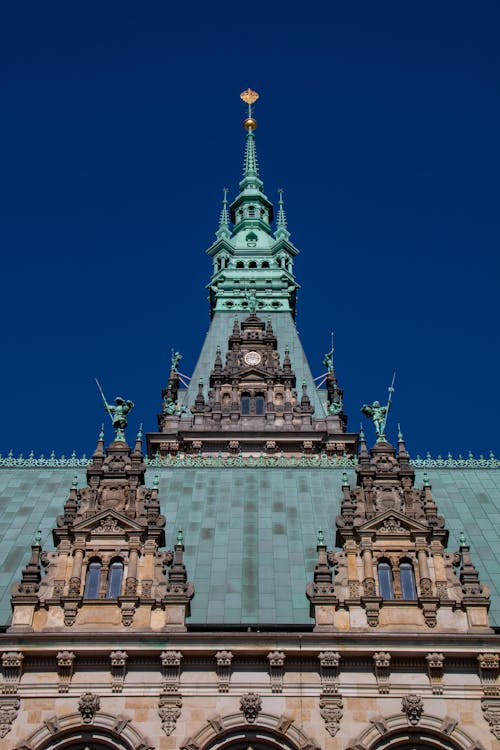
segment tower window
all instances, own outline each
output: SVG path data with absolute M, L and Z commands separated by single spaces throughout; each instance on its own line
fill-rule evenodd
M 383 561 L 378 564 L 378 570 L 379 590 L 381 598 L 393 600 L 394 596 L 392 570 L 390 563 Z
M 240 269 L 244 268 L 244 263 L 242 261 L 238 261 L 236 264 L 236 268 Z
M 84 598 L 89 599 L 94 599 L 99 597 L 102 565 L 99 560 L 92 560 L 89 564 L 87 570 L 84 594 Z
M 253 206 L 249 206 L 248 211 L 248 216 L 250 217 L 254 217 L 255 215 L 255 207 Z
M 109 571 L 107 593 L 107 598 L 117 598 L 121 593 L 121 588 L 123 576 L 123 562 L 121 561 L 114 561 L 111 565 Z
M 249 264 L 249 268 L 255 269 L 256 267 L 257 269 L 257 265 L 255 261 L 250 261 Z
M 263 261 L 261 265 L 261 268 L 269 268 L 269 262 L 267 261 Z
M 255 397 L 255 414 L 258 415 L 263 415 L 264 413 L 265 403 L 264 396 L 260 394 Z
M 405 560 L 400 563 L 399 567 L 401 590 L 402 599 L 407 600 L 415 600 L 417 597 L 414 572 L 413 567 L 410 561 Z
M 244 415 L 249 415 L 250 413 L 250 396 L 247 394 L 243 394 L 241 398 L 241 414 Z

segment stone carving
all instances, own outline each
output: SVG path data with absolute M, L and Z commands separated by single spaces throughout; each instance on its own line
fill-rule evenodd
M 78 605 L 74 602 L 70 602 L 66 601 L 64 604 L 64 625 L 69 627 L 73 626 L 76 620 Z
M 56 659 L 57 661 L 58 681 L 59 679 L 58 690 L 59 693 L 66 693 L 69 691 L 69 687 L 73 674 L 75 655 L 73 652 L 65 651 L 61 651 L 57 653 Z
M 481 706 L 483 713 L 485 719 L 489 725 L 492 733 L 497 739 L 500 739 L 500 699 L 492 698 L 483 698 L 481 701 Z
M 0 697 L 0 738 L 4 738 L 12 729 L 12 725 L 16 718 L 20 707 L 20 700 L 16 695 L 8 698 L 4 697 Z
M 182 652 L 173 650 L 161 652 L 160 656 L 163 676 L 163 685 L 162 692 L 171 693 L 177 693 L 179 684 L 181 663 L 183 656 Z
M 107 532 L 112 532 L 116 531 L 118 527 L 118 523 L 116 519 L 112 516 L 108 516 L 100 520 L 100 530 Z
M 122 624 L 126 627 L 130 627 L 133 622 L 135 611 L 135 604 L 132 602 L 122 602 L 121 609 L 122 620 Z
M 122 693 L 126 672 L 126 664 L 128 657 L 127 651 L 114 651 L 110 653 L 111 672 L 112 680 L 112 693 Z
M 271 683 L 271 691 L 274 693 L 282 693 L 285 656 L 284 652 L 278 651 L 272 651 L 267 656 L 269 663 L 269 671 Z
M 325 723 L 325 726 L 327 730 L 332 737 L 336 735 L 339 730 L 341 721 L 343 714 L 343 704 L 341 696 L 333 697 L 322 696 L 319 703 L 320 713 Z
M 158 712 L 162 724 L 162 728 L 166 735 L 170 735 L 175 728 L 177 720 L 181 714 L 182 704 L 182 696 L 178 695 L 163 696 L 160 698 Z
M 405 713 L 408 719 L 409 723 L 415 726 L 419 723 L 423 710 L 423 702 L 421 697 L 415 694 L 408 694 L 402 698 L 402 712 Z
M 318 658 L 320 662 L 320 673 L 322 684 L 322 693 L 326 695 L 338 692 L 337 691 L 337 683 L 339 670 L 340 654 L 334 651 L 325 651 L 319 653 Z
M 498 654 L 492 653 L 482 653 L 477 656 L 478 662 L 479 674 L 484 694 L 493 696 L 496 695 L 500 695 L 500 685 L 498 684 L 499 668 L 500 659 Z
M 227 693 L 229 690 L 229 686 L 231 674 L 231 667 L 233 658 L 233 654 L 228 651 L 219 651 L 214 655 L 217 663 L 217 668 L 218 690 L 222 693 Z
M 6 652 L 2 654 L 2 668 L 4 681 L 2 687 L 2 694 L 13 694 L 17 693 L 20 680 L 22 675 L 22 671 L 24 656 L 22 652 Z
M 100 701 L 99 696 L 90 692 L 84 692 L 81 697 L 78 704 L 78 709 L 82 717 L 84 723 L 88 724 L 92 722 L 96 713 L 100 708 Z
M 388 694 L 390 689 L 389 679 L 390 677 L 390 673 L 391 653 L 381 651 L 373 654 L 374 669 L 379 693 L 382 694 Z
M 365 578 L 363 581 L 364 596 L 368 597 L 372 597 L 376 596 L 376 587 L 374 578 Z
M 426 655 L 426 658 L 428 675 L 433 694 L 443 694 L 443 687 L 444 655 L 441 653 L 433 652 Z
M 246 721 L 250 724 L 255 722 L 262 707 L 262 701 L 260 695 L 254 692 L 250 692 L 243 695 L 240 700 L 240 708 L 245 717 Z

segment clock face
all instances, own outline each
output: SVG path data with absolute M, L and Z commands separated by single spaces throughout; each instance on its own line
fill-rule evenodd
M 261 361 L 261 356 L 258 352 L 254 351 L 250 351 L 245 354 L 244 358 L 245 362 L 249 365 L 258 365 Z

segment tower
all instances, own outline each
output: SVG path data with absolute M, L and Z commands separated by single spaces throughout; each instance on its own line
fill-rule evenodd
M 132 449 L 126 441 L 126 414 L 134 404 L 117 398 L 115 408 L 105 404 L 117 431 L 107 446 L 102 432 L 91 460 L 1 465 L 0 482 L 8 508 L 31 510 L 37 523 L 58 491 L 63 497 L 50 539 L 38 532 L 12 587 L 12 618 L 0 635 L 0 737 L 6 750 L 416 750 L 496 750 L 500 736 L 500 643 L 489 612 L 492 597 L 485 582 L 486 565 L 475 567 L 477 549 L 462 536 L 450 543 L 444 504 L 453 511 L 457 488 L 472 493 L 477 479 L 459 466 L 454 480 L 432 465 L 424 475 L 417 473 L 400 432 L 396 449 L 385 438 L 385 423 L 389 407 L 376 402 L 362 411 L 374 420 L 377 436 L 372 445 L 363 434 L 349 433 L 331 351 L 325 357 L 324 390 L 316 388 L 295 327 L 296 283 L 292 262 L 298 251 L 291 242 L 281 193 L 273 232 L 273 206 L 263 191 L 256 154 L 255 91 L 241 95 L 248 105 L 243 178 L 231 206 L 225 192 L 216 240 L 208 250 L 214 269 L 209 283 L 211 325 L 190 382 L 179 370 L 180 353 L 173 353 L 156 432 L 147 433 L 147 455 L 143 454 L 141 430 Z M 493 503 L 496 495 L 485 483 L 480 496 Z M 479 464 L 491 482 L 497 464 Z

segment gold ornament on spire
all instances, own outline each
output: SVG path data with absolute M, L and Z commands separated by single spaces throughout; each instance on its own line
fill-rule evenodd
M 240 98 L 246 103 L 248 104 L 248 117 L 244 120 L 243 124 L 244 128 L 248 131 L 253 131 L 257 126 L 257 122 L 253 116 L 252 110 L 252 106 L 259 98 L 259 94 L 255 91 L 249 88 L 240 94 Z

